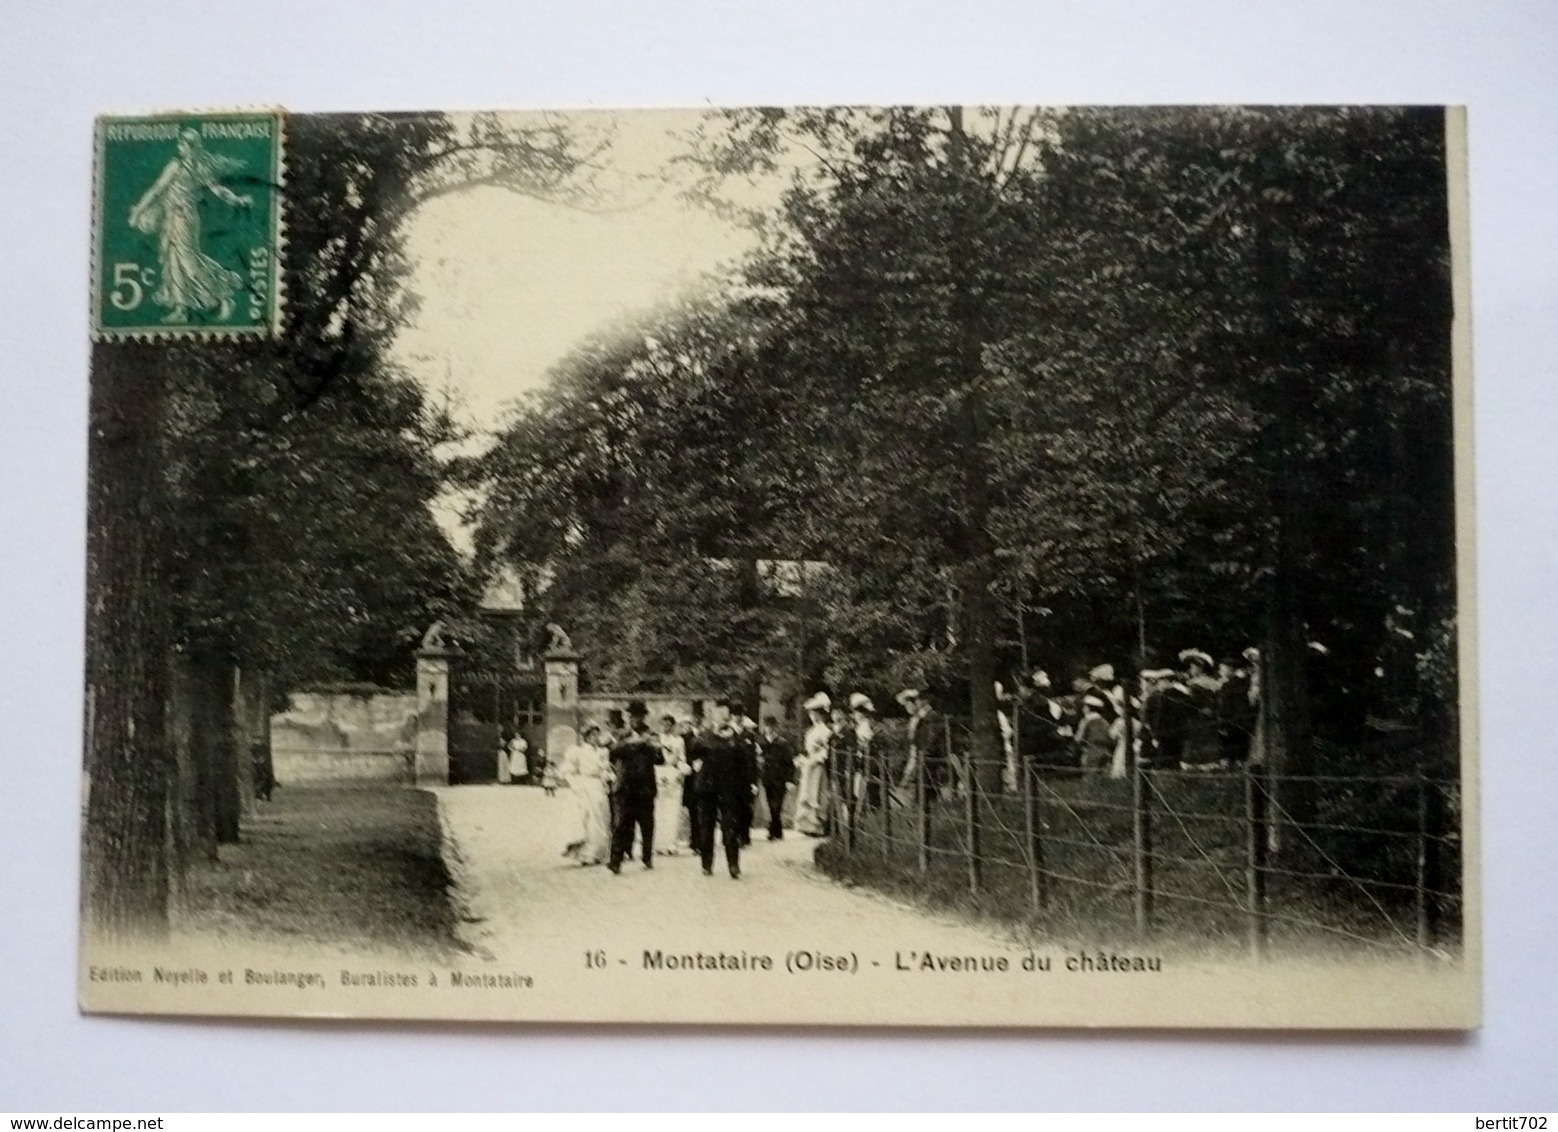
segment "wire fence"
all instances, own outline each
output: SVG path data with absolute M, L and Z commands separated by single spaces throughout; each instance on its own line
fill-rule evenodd
M 965 723 L 944 719 L 946 759 L 936 766 L 909 757 L 906 744 L 884 733 L 863 752 L 846 750 L 828 766 L 830 857 L 856 879 L 879 882 L 940 903 L 972 904 L 991 915 L 1056 935 L 1078 932 L 1217 941 L 1261 954 L 1273 947 L 1311 948 L 1321 941 L 1347 947 L 1441 955 L 1459 944 L 1462 905 L 1459 782 L 1425 775 L 1275 775 L 1259 764 L 1206 770 L 1135 763 L 1095 772 L 973 757 Z

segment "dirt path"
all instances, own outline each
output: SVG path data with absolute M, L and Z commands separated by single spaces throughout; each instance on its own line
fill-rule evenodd
M 523 946 L 596 948 L 604 938 L 681 952 L 714 947 L 740 950 L 880 944 L 960 953 L 1016 950 L 1014 945 L 953 922 L 832 881 L 814 869 L 811 860 L 817 841 L 790 833 L 780 842 L 768 842 L 760 829 L 742 859 L 743 878 L 734 882 L 718 864 L 714 877 L 703 876 L 695 856 L 660 857 L 651 871 L 632 861 L 615 877 L 603 867 L 580 867 L 559 855 L 573 825 L 573 805 L 565 790 L 549 800 L 540 790 L 524 787 L 452 787 L 436 791 L 445 828 L 447 858 L 456 881 L 456 900 L 464 917 L 460 935 L 478 954 L 510 955 Z

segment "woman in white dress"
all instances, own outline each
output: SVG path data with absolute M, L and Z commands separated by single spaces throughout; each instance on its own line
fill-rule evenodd
M 686 746 L 674 716 L 666 715 L 662 721 L 662 731 L 657 737 L 665 762 L 655 768 L 656 792 L 654 807 L 654 828 L 656 832 L 656 855 L 678 855 L 687 844 L 681 828 L 684 809 L 682 802 L 682 784 L 690 770 L 686 757 Z
M 562 773 L 577 808 L 578 826 L 576 834 L 564 848 L 563 855 L 572 857 L 582 865 L 600 864 L 608 859 L 611 833 L 608 782 L 611 772 L 608 751 L 602 743 L 603 733 L 599 725 L 592 725 L 585 732 L 584 740 L 570 748 L 564 755 Z
M 822 793 L 825 779 L 832 730 L 828 723 L 831 701 L 825 693 L 818 693 L 804 704 L 810 723 L 803 737 L 802 752 L 799 761 L 799 781 L 794 826 L 797 831 L 810 836 L 820 836 L 824 833 Z

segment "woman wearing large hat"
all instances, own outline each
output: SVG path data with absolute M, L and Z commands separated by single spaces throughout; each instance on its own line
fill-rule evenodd
M 825 692 L 818 692 L 803 704 L 809 723 L 803 737 L 801 755 L 798 761 L 799 777 L 794 825 L 797 831 L 810 836 L 821 836 L 824 832 L 824 788 L 832 731 L 828 723 L 831 700 Z

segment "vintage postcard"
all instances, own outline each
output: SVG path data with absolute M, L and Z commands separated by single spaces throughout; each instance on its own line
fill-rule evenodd
M 80 995 L 90 1012 L 617 1023 L 1464 1029 L 1481 1021 L 1464 114 L 1440 107 L 926 107 L 299 115 L 272 110 L 105 116 L 95 134 Z

